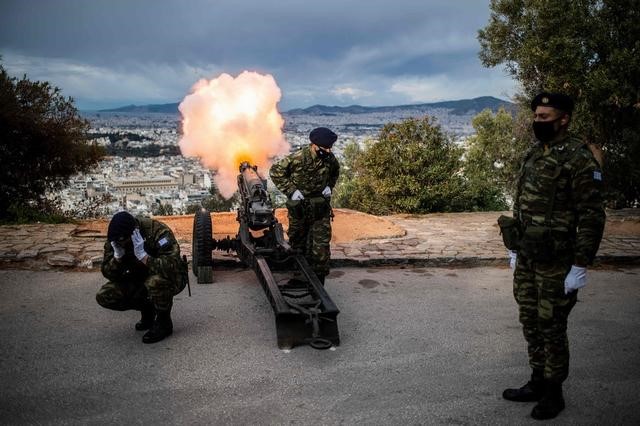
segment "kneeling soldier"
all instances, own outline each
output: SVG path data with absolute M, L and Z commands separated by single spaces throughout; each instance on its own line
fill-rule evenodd
M 118 212 L 112 219 L 108 227 L 108 237 L 104 247 L 104 255 L 101 268 L 102 274 L 110 281 L 101 287 L 96 296 L 97 303 L 106 308 L 119 311 L 134 309 L 141 311 L 141 319 L 135 326 L 135 330 L 148 330 L 144 335 L 142 341 L 147 344 L 157 342 L 172 334 L 173 327 L 170 314 L 174 295 L 178 294 L 186 286 L 187 274 L 187 266 L 180 256 L 180 248 L 170 228 L 157 220 L 141 217 L 135 218 L 127 212 Z

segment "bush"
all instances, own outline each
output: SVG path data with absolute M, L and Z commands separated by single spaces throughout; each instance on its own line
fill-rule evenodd
M 225 199 L 219 192 L 215 184 L 212 185 L 209 191 L 210 195 L 203 200 L 198 204 L 191 204 L 186 207 L 186 214 L 193 214 L 201 208 L 205 208 L 211 212 L 227 212 L 232 210 L 239 202 L 239 193 L 237 192 L 229 199 Z
M 373 214 L 450 212 L 488 210 L 496 208 L 500 203 L 500 194 L 490 188 L 477 187 L 471 184 L 462 174 L 463 164 L 461 160 L 463 149 L 455 145 L 452 141 L 430 117 L 426 116 L 420 119 L 413 118 L 397 123 L 386 124 L 381 131 L 377 142 L 370 141 L 362 151 L 353 149 L 352 157 L 347 156 L 346 176 L 339 187 L 338 196 L 344 206 Z
M 363 151 L 356 142 L 350 142 L 344 148 L 341 162 L 339 178 L 333 191 L 332 198 L 332 206 L 339 208 L 348 208 L 355 209 L 352 198 L 356 185 L 356 180 L 355 182 L 357 162 Z
M 510 113 L 501 108 L 495 115 L 489 110 L 484 110 L 473 118 L 472 123 L 477 133 L 468 139 L 468 149 L 465 155 L 464 175 L 469 179 L 470 185 L 476 187 L 478 192 L 495 193 L 498 200 L 496 207 L 508 208 L 505 196 L 513 197 L 515 193 L 521 158 L 531 143 L 529 114 L 525 116 L 521 115 L 514 120 Z M 516 124 L 526 120 L 526 130 Z
M 73 218 L 62 211 L 56 203 L 48 200 L 43 200 L 38 203 L 32 202 L 28 203 L 14 202 L 9 206 L 5 215 L 0 218 L 0 224 L 24 224 L 41 222 L 46 223 L 63 223 L 74 222 Z

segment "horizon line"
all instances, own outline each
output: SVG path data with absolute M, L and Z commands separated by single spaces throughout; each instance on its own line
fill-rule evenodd
M 414 106 L 450 102 L 454 102 L 470 100 L 474 100 L 482 98 L 493 98 L 504 102 L 515 103 L 510 100 L 506 100 L 492 95 L 484 95 L 471 98 L 453 99 L 449 99 L 433 101 L 424 101 L 413 103 L 390 105 L 366 105 L 360 104 L 340 105 L 314 104 L 304 107 L 296 107 L 283 111 L 279 111 L 284 113 L 295 110 L 302 110 L 314 107 L 345 108 L 353 107 L 376 108 L 393 107 Z M 79 111 L 95 113 L 100 112 L 119 112 L 113 110 L 130 107 L 138 107 L 159 106 L 170 105 L 174 104 L 179 105 L 181 101 L 179 102 L 149 103 L 143 104 L 137 104 L 133 103 L 116 107 L 96 109 L 84 109 L 78 108 Z

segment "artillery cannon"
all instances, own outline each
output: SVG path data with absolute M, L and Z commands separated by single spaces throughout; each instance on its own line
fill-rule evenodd
M 199 283 L 213 283 L 213 250 L 235 251 L 240 260 L 254 271 L 274 311 L 278 346 L 284 349 L 307 343 L 318 349 L 325 349 L 339 344 L 337 317 L 339 311 L 302 254 L 293 250 L 285 239 L 282 224 L 277 221 L 267 187 L 267 182 L 257 173 L 257 167 L 244 162 L 239 166 L 238 185 L 241 201 L 237 210 L 238 232 L 235 238 L 214 239 L 210 212 L 203 208 L 195 213 L 192 240 L 192 269 Z M 278 280 L 272 271 L 277 271 Z

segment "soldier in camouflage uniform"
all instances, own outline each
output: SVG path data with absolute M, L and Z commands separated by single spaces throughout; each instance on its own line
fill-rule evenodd
M 329 270 L 332 210 L 330 204 L 331 195 L 339 175 L 339 163 L 331 151 L 332 146 L 337 139 L 337 135 L 329 129 L 320 127 L 313 130 L 310 134 L 310 144 L 273 165 L 270 171 L 271 180 L 288 198 L 287 202 L 289 225 L 288 232 L 289 242 L 293 249 L 298 250 L 304 254 L 310 265 L 322 283 Z
M 554 418 L 564 407 L 562 384 L 569 374 L 569 347 L 566 330 L 568 317 L 577 300 L 578 289 L 586 285 L 586 267 L 592 263 L 601 241 L 605 220 L 602 193 L 602 172 L 592 153 L 583 142 L 569 134 L 567 130 L 573 109 L 573 102 L 566 94 L 542 93 L 532 100 L 531 107 L 534 112 L 533 130 L 539 142 L 526 153 L 521 169 L 513 212 L 518 231 L 517 244 L 510 253 L 514 270 L 514 295 L 519 307 L 519 317 L 528 347 L 529 363 L 533 371 L 530 381 L 521 388 L 505 389 L 503 398 L 514 401 L 538 401 L 530 415 L 536 419 Z
M 109 281 L 101 287 L 96 295 L 97 304 L 109 309 L 121 311 L 133 309 L 141 311 L 141 319 L 135 326 L 135 330 L 148 330 L 143 336 L 143 343 L 154 343 L 172 334 L 173 326 L 170 314 L 174 295 L 180 292 L 186 284 L 187 277 L 187 266 L 180 256 L 180 248 L 170 228 L 158 221 L 142 217 L 135 218 L 127 212 L 118 212 L 112 219 L 108 228 L 108 238 L 104 248 L 104 255 L 101 269 L 102 273 Z

